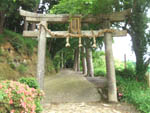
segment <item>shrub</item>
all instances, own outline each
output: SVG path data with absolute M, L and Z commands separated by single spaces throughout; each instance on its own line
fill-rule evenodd
M 16 68 L 15 64 L 11 63 L 9 64 L 12 69 L 16 69 Z
M 6 36 L 4 34 L 0 34 L 0 45 L 5 43 L 6 41 L 4 37 Z
M 118 69 L 114 70 L 116 71 L 116 75 L 119 75 L 126 78 L 133 78 L 131 79 L 135 78 L 136 75 L 134 74 L 136 74 L 135 70 L 131 68 L 127 68 L 127 69 L 120 70 Z
M 95 68 L 94 73 L 94 75 L 97 76 L 106 76 L 106 72 L 102 70 L 96 70 Z
M 132 79 L 126 79 L 119 76 L 118 78 L 117 76 L 117 85 L 122 93 L 123 93 L 123 100 L 135 105 L 137 109 L 141 111 L 143 113 L 150 113 L 150 105 L 149 107 L 150 99 L 150 89 L 148 88 L 147 87 L 145 83 L 143 82 L 137 82 L 136 80 Z
M 27 70 L 27 66 L 23 64 L 21 64 L 17 67 L 17 71 L 18 70 L 20 74 L 24 74 Z
M 16 51 L 21 54 L 24 53 L 30 56 L 33 54 L 34 47 L 37 45 L 37 41 L 31 39 L 27 39 L 25 38 L 21 35 L 17 33 L 13 32 L 9 30 L 4 30 L 4 32 L 1 36 L 0 34 L 0 44 L 2 43 L 3 45 L 4 41 L 8 41 L 13 47 L 15 50 Z
M 1 81 L 0 84 L 0 113 L 8 113 L 6 112 L 13 113 L 38 113 L 41 111 L 37 108 L 36 104 L 37 100 L 39 103 L 40 101 L 41 100 L 43 96 L 43 92 L 38 89 L 31 88 L 30 89 L 28 85 L 22 84 L 19 82 L 14 81 L 10 81 L 6 80 L 8 81 Z
M 18 80 L 20 81 L 18 82 L 23 83 L 27 85 L 31 88 L 33 88 L 38 89 L 39 87 L 38 83 L 36 79 L 32 77 L 26 78 L 23 77 Z
M 25 42 L 26 48 L 25 46 L 25 51 L 28 56 L 32 56 L 34 52 L 34 47 L 36 47 L 37 43 L 35 40 L 25 38 L 24 40 Z
M 3 52 L 1 48 L 0 49 L 0 56 L 3 56 Z

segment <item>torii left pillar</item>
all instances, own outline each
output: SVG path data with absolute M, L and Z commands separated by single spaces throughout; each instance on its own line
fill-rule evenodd
M 43 26 L 41 26 L 41 27 L 38 39 L 38 54 L 37 69 L 37 79 L 41 90 L 42 89 L 43 91 L 44 87 L 44 81 L 45 67 L 45 62 L 46 48 L 46 31 Z M 45 26 L 47 26 L 47 22 L 45 21 L 41 21 L 41 24 Z

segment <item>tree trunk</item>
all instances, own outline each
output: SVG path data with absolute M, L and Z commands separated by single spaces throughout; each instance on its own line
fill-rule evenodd
M 74 66 L 73 67 L 74 71 L 80 71 L 80 53 L 79 48 L 76 48 L 74 54 Z
M 86 54 L 85 47 L 83 47 L 81 48 L 82 58 L 82 64 L 83 70 L 83 74 L 87 75 L 87 64 L 85 54 Z
M 77 71 L 80 71 L 80 48 L 77 48 Z
M 2 34 L 4 30 L 4 25 L 3 27 L 5 20 L 5 15 L 3 11 L 0 11 L 0 34 Z
M 144 48 L 147 47 L 142 45 L 145 45 L 141 43 L 143 43 L 141 39 L 140 41 L 140 37 L 135 35 L 134 33 L 134 35 L 130 34 L 132 38 L 132 40 L 133 48 L 135 53 L 136 59 L 136 76 L 137 76 L 139 80 L 143 80 L 145 74 L 147 70 L 148 66 L 145 65 L 144 58 L 144 54 L 146 49 Z
M 136 76 L 138 79 L 139 80 L 144 80 L 146 71 L 147 71 L 149 62 L 149 58 L 147 61 L 145 58 L 145 54 L 146 56 L 148 52 L 148 48 L 147 45 L 148 47 L 149 34 L 145 32 L 148 27 L 147 25 L 147 21 L 145 20 L 149 19 L 147 17 L 147 8 L 150 2 L 150 1 L 147 1 L 146 5 L 144 1 L 143 3 L 142 0 L 133 0 L 132 12 L 132 16 L 129 17 L 131 18 L 129 18 L 125 27 L 132 38 L 132 46 L 135 53 L 136 59 Z M 127 25 L 131 27 L 127 28 L 126 27 Z
M 60 53 L 61 57 L 61 64 L 60 62 L 61 65 L 60 66 L 62 70 L 64 67 L 64 63 L 63 59 L 64 61 L 63 56 L 63 52 Z
M 104 34 L 105 42 L 105 50 L 106 58 L 105 56 L 106 60 L 106 68 L 107 72 L 108 84 L 108 98 L 109 102 L 117 102 L 117 95 L 116 80 L 115 73 L 114 62 L 112 48 L 112 33 L 106 33 Z
M 93 64 L 92 54 L 92 50 L 90 48 L 86 48 L 86 53 L 87 67 L 87 71 L 88 69 L 87 74 L 89 76 L 94 77 L 94 73 Z
M 74 54 L 74 66 L 73 67 L 74 71 L 77 71 L 77 49 L 75 49 Z

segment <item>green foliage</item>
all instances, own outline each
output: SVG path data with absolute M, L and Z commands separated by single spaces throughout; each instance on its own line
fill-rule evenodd
M 43 109 L 43 108 L 41 104 L 41 100 L 40 102 L 37 98 L 35 101 L 36 107 L 36 111 L 35 109 L 36 113 L 41 113 Z
M 28 54 L 26 55 L 31 56 L 32 55 L 34 51 L 34 47 L 37 45 L 37 41 L 33 40 L 34 39 L 29 39 L 25 38 L 21 35 L 17 33 L 7 30 L 4 30 L 4 32 L 2 36 L 2 38 L 0 35 L 0 40 L 4 40 L 10 42 L 13 47 L 18 53 L 23 54 Z
M 60 59 L 61 59 L 59 54 L 58 52 L 55 56 L 53 61 L 54 67 L 56 71 L 57 73 L 60 68 Z
M 0 112 L 3 113 L 19 113 L 24 112 L 29 113 L 33 112 L 34 113 L 40 113 L 41 111 L 39 104 L 38 105 L 37 102 L 39 103 L 41 100 L 43 96 L 43 92 L 42 91 L 38 89 L 31 88 L 30 89 L 28 85 L 22 84 L 20 82 L 10 81 L 6 80 L 8 81 L 1 81 L 0 84 Z
M 126 69 L 124 66 L 124 62 L 117 61 L 116 63 L 115 61 L 115 70 L 116 68 L 115 72 L 116 70 L 116 75 L 120 75 L 119 76 L 132 79 L 136 78 L 136 77 L 135 63 L 134 62 L 128 61 L 126 63 Z
M 17 71 L 21 74 L 24 74 L 27 70 L 28 69 L 26 65 L 25 64 L 21 64 L 17 67 Z
M 134 104 L 138 110 L 139 110 L 143 113 L 150 113 L 150 105 L 149 107 L 150 99 L 150 89 L 148 88 L 147 87 L 145 83 L 143 82 L 137 82 L 136 80 L 132 79 L 127 79 L 126 77 L 126 79 L 119 76 L 117 76 L 117 85 L 119 89 L 120 89 L 123 94 L 123 100 L 128 102 Z
M 22 32 L 22 26 L 18 23 L 21 23 L 22 19 L 20 15 L 18 10 L 20 7 L 20 6 L 24 9 L 26 10 L 33 11 L 36 6 L 36 3 L 39 3 L 36 1 L 40 1 L 38 0 L 1 0 L 0 2 L 0 6 L 1 20 L 0 22 L 2 22 L 2 24 L 5 24 L 5 28 L 7 28 L 18 32 Z
M 0 49 L 0 56 L 3 56 L 3 52 L 1 48 Z
M 25 39 L 24 40 L 26 47 L 24 51 L 25 51 L 28 56 L 32 56 L 34 52 L 34 49 L 37 45 L 37 41 L 30 39 L 27 38 Z
M 61 0 L 58 5 L 56 5 L 50 10 L 52 14 L 53 13 L 68 13 L 73 15 L 76 14 L 81 14 L 86 15 L 90 14 L 105 13 L 112 12 L 112 6 L 113 0 Z
M 91 3 L 92 4 L 94 0 L 88 1 L 87 2 L 84 0 L 80 1 L 82 0 L 61 0 L 58 5 L 55 5 L 51 11 L 51 13 L 62 13 L 77 14 L 85 14 L 90 13 L 91 9 L 90 11 L 91 7 Z M 88 9 L 90 10 L 87 10 Z
M 54 60 L 53 63 L 50 56 L 50 54 L 47 54 L 46 63 L 46 67 L 45 65 L 46 71 L 46 73 L 50 73 L 54 72 L 55 68 L 53 64 Z
M 20 83 L 23 83 L 27 85 L 31 88 L 33 88 L 38 89 L 39 87 L 38 83 L 36 79 L 32 77 L 28 77 L 28 78 L 23 77 L 18 80 Z
M 105 76 L 106 74 L 106 70 L 105 57 L 105 53 L 101 51 L 93 51 L 93 58 L 94 70 L 95 76 Z
M 16 68 L 15 64 L 11 63 L 9 64 L 12 69 L 16 69 Z
M 119 75 L 125 78 L 132 78 L 132 79 L 136 77 L 136 75 L 135 70 L 134 70 L 130 68 L 126 68 L 128 69 L 118 70 L 116 68 L 116 75 Z
M 6 36 L 4 34 L 0 34 L 0 45 L 5 43 L 6 41 L 4 37 Z
M 95 1 L 93 5 L 92 12 L 92 14 L 99 14 L 103 13 L 104 14 L 113 12 L 113 8 L 114 0 L 93 0 Z

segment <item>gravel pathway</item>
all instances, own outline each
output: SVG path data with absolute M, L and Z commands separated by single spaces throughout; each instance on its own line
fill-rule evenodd
M 51 94 L 52 92 L 56 93 L 52 89 L 53 86 L 55 90 L 54 84 L 50 83 L 53 82 L 59 85 L 62 85 L 63 82 L 71 81 L 70 77 L 68 80 L 69 75 L 74 76 L 82 76 L 81 73 L 77 73 L 70 70 L 63 70 L 55 76 L 46 77 L 45 80 L 45 94 L 46 92 L 45 98 L 43 102 L 43 107 L 44 109 L 42 113 L 139 113 L 133 106 L 125 103 L 109 104 L 105 102 L 101 101 L 102 102 L 89 102 L 87 101 L 81 102 L 78 100 L 78 102 L 76 103 L 74 103 L 69 100 L 69 103 L 63 103 L 62 101 L 50 103 Z M 65 87 L 62 87 L 59 86 L 58 92 L 62 93 L 61 94 L 61 95 L 63 97 L 58 99 L 60 100 L 62 99 L 64 101 L 62 98 L 63 98 L 66 96 L 66 100 L 67 98 L 68 100 L 67 95 L 62 95 L 64 93 L 60 92 L 63 88 L 64 88 L 65 91 Z M 58 84 L 57 81 L 55 79 L 60 77 L 60 80 L 64 75 L 64 81 L 63 79 L 61 84 L 59 80 Z M 72 88 L 71 85 L 66 84 L 67 86 L 71 86 L 70 87 L 66 87 L 68 92 L 69 91 L 73 89 L 69 89 L 67 89 L 71 87 Z M 73 93 L 70 93 L 73 99 L 74 97 L 75 101 L 76 99 Z M 81 89 L 81 86 L 79 86 L 75 89 Z M 78 95 L 82 98 L 80 100 L 85 97 L 82 97 L 84 95 Z M 88 99 L 90 98 L 88 97 L 86 97 Z M 86 92 L 89 93 L 89 92 L 90 91 Z M 54 96 L 56 95 L 51 95 Z M 67 75 L 68 77 L 66 77 Z M 77 82 L 76 80 L 75 82 Z M 84 91 L 85 93 L 85 90 Z
M 58 104 L 45 104 L 44 107 L 44 111 L 41 113 L 140 113 L 138 112 L 137 112 L 133 106 L 123 103 L 114 104 L 102 103 L 62 103 Z

